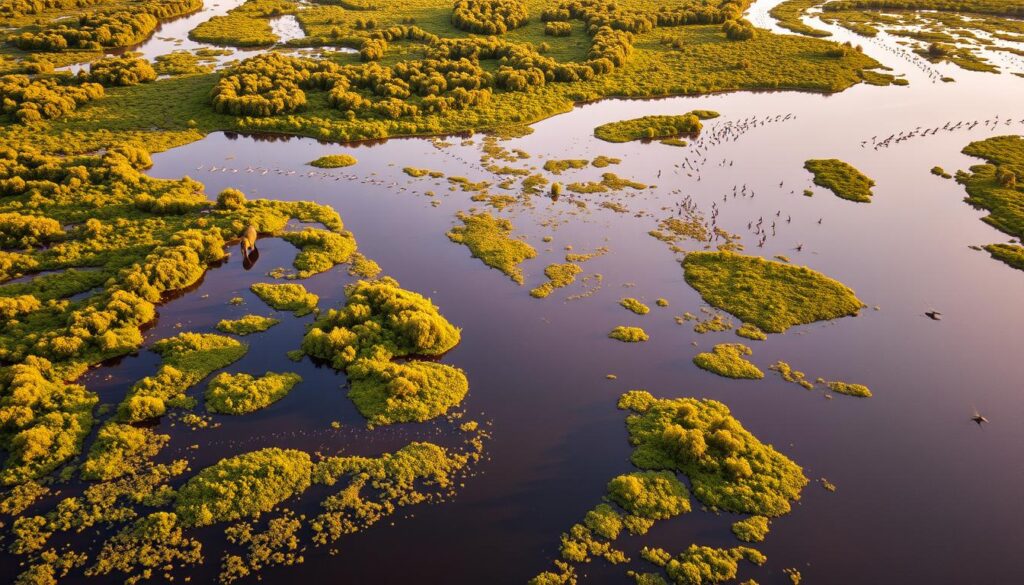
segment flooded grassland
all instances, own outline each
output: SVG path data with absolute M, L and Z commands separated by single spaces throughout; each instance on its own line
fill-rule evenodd
M 476 109 L 387 118 L 366 105 L 345 109 L 307 84 L 296 113 L 264 117 L 212 112 L 208 92 L 221 73 L 191 74 L 116 87 L 51 120 L 38 137 L 12 119 L 3 132 L 18 139 L 4 177 L 3 329 L 4 573 L 31 582 L 190 578 L 193 582 L 307 579 L 384 583 L 755 582 L 900 583 L 1011 582 L 1024 566 L 1013 550 L 1024 472 L 1019 468 L 1024 367 L 1013 355 L 1024 345 L 1020 191 L 1024 170 L 1019 140 L 993 137 L 1024 134 L 1023 82 L 1010 52 L 996 73 L 916 53 L 897 22 L 867 38 L 839 24 L 869 20 L 854 5 L 830 18 L 803 17 L 837 41 L 864 45 L 848 66 L 830 65 L 838 94 L 792 91 L 811 81 L 783 65 L 789 91 L 752 91 L 638 100 L 613 98 L 572 106 L 578 98 L 657 95 L 675 83 L 653 61 L 651 44 L 686 54 L 657 35 L 680 36 L 701 47 L 713 27 L 653 28 L 621 65 L 586 85 L 552 83 L 530 91 L 517 117 L 530 128 L 480 133 L 517 103 L 506 85 Z M 200 51 L 187 34 L 213 14 L 234 18 L 283 47 L 314 35 L 363 34 L 371 17 L 386 25 L 397 10 L 261 1 L 232 16 L 233 2 L 161 26 L 152 42 Z M 589 38 L 578 18 L 570 18 L 570 36 L 545 35 L 539 22 L 519 27 L 511 8 L 507 40 L 550 43 L 556 59 L 587 59 L 569 42 Z M 757 55 L 714 74 L 694 68 L 710 89 L 768 89 Z M 130 107 L 170 86 L 185 99 L 156 119 L 162 130 L 142 129 L 143 111 L 101 129 L 118 105 Z M 755 3 L 746 12 L 752 23 L 776 59 L 793 36 L 767 14 L 777 2 Z M 60 138 L 72 150 L 134 136 L 155 154 L 125 147 L 54 157 Z M 414 3 L 416 25 L 436 35 L 446 23 L 427 1 Z M 886 66 L 889 85 L 855 83 L 871 60 Z M 339 137 L 382 137 L 435 131 L 459 133 L 345 144 Z M 257 129 L 305 133 L 325 119 L 326 137 L 250 132 Z M 348 79 L 350 94 L 369 91 L 345 69 L 319 71 Z M 646 89 L 622 85 L 645 68 L 653 79 Z M 237 238 L 251 224 L 258 234 L 253 250 Z M 304 61 L 260 64 L 307 72 Z M 384 48 L 408 56 L 412 37 Z

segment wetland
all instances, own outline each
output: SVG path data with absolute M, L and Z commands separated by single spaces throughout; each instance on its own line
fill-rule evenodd
M 1013 544 L 1024 510 L 1020 502 L 1024 364 L 1011 357 L 1024 346 L 1024 25 L 1015 2 L 708 1 L 417 0 L 398 6 L 357 1 L 199 0 L 1 2 L 0 129 L 0 567 L 16 583 L 343 581 L 383 583 L 908 583 L 1013 582 L 1024 568 Z M 383 550 L 399 551 L 402 563 L 381 562 Z

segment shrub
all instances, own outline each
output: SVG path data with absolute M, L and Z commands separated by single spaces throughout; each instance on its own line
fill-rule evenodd
M 190 526 L 200 526 L 258 516 L 291 497 L 300 494 L 308 488 L 311 482 L 312 463 L 308 454 L 300 451 L 275 448 L 268 448 L 224 459 L 213 465 L 204 469 L 190 479 L 180 488 L 176 501 L 175 511 L 184 524 Z
M 545 23 L 544 34 L 548 36 L 561 37 L 566 37 L 571 35 L 572 29 L 571 23 L 567 22 L 557 22 L 554 21 Z
M 453 25 L 462 30 L 475 33 L 491 35 L 502 34 L 526 24 L 528 17 L 528 12 L 525 4 L 520 0 L 456 0 L 453 10 L 452 19 Z
M 728 20 L 724 23 L 722 28 L 725 33 L 727 38 L 731 40 L 748 40 L 754 38 L 755 34 L 755 30 L 752 24 L 745 19 L 739 19 L 737 20 Z
M 123 57 L 108 57 L 92 63 L 89 72 L 83 76 L 89 81 L 99 83 L 105 86 L 130 86 L 153 81 L 157 78 L 156 70 L 144 59 L 125 56 Z
M 292 373 L 280 373 L 268 372 L 259 378 L 243 373 L 236 374 L 222 373 L 211 380 L 207 388 L 205 397 L 207 409 L 212 412 L 236 415 L 250 413 L 264 408 L 285 397 L 302 379 L 299 375 Z

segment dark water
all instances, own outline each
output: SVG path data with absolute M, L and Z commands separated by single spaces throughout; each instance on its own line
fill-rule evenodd
M 512 166 L 539 166 L 549 158 L 621 157 L 621 166 L 566 172 L 559 181 L 594 180 L 604 171 L 659 186 L 642 192 L 584 196 L 588 209 L 539 197 L 503 211 L 540 254 L 523 264 L 527 287 L 519 287 L 445 238 L 457 211 L 479 206 L 441 180 L 408 178 L 400 169 L 410 165 L 499 182 L 479 164 L 481 140 L 439 148 L 427 140 L 393 140 L 381 145 L 345 147 L 304 139 L 270 140 L 222 134 L 155 156 L 154 177 L 194 176 L 213 194 L 230 185 L 254 197 L 317 201 L 336 207 L 364 253 L 407 288 L 429 296 L 463 332 L 463 342 L 443 360 L 466 370 L 472 388 L 463 406 L 468 416 L 491 424 L 486 457 L 452 502 L 409 509 L 395 520 L 338 541 L 338 556 L 310 548 L 302 565 L 264 571 L 264 580 L 354 583 L 523 583 L 557 557 L 558 537 L 600 500 L 609 478 L 632 469 L 618 395 L 642 387 L 659 396 L 710 397 L 726 403 L 746 428 L 799 463 L 812 480 L 825 476 L 839 488 L 831 494 L 812 481 L 790 515 L 776 520 L 762 550 L 770 559 L 762 569 L 743 565 L 740 578 L 786 584 L 783 568 L 795 566 L 809 583 L 1019 583 L 1024 563 L 1016 537 L 1024 519 L 1024 275 L 967 246 L 1008 240 L 978 220 L 984 214 L 964 204 L 962 186 L 928 174 L 934 164 L 952 171 L 980 162 L 958 153 L 971 140 L 1024 131 L 1023 79 L 955 71 L 958 84 L 933 84 L 915 67 L 888 62 L 911 79 L 910 88 L 858 87 L 835 96 L 783 93 L 739 94 L 645 102 L 607 101 L 537 124 L 534 135 L 500 144 L 532 153 L 532 158 Z M 740 341 L 732 332 L 698 335 L 671 317 L 703 307 L 668 247 L 646 233 L 687 195 L 709 216 L 712 202 L 721 210 L 718 225 L 741 235 L 748 254 L 789 256 L 851 286 L 869 307 L 858 317 L 801 327 L 753 344 L 753 361 L 763 368 L 781 358 L 809 375 L 869 385 L 873 399 L 824 398 L 774 376 L 755 382 L 722 379 L 694 367 L 691 358 L 716 343 Z M 195 470 L 229 454 L 271 445 L 374 455 L 420 439 L 455 445 L 459 438 L 446 422 L 365 430 L 335 371 L 285 359 L 312 318 L 282 316 L 283 324 L 245 339 L 253 348 L 228 371 L 297 371 L 305 381 L 273 407 L 247 417 L 214 417 L 220 428 L 193 432 L 178 423 L 165 456 L 188 455 Z M 273 267 L 290 265 L 295 250 L 279 240 L 260 240 L 260 262 L 247 272 L 236 256 L 208 274 L 199 288 L 164 306 L 147 342 L 184 330 L 210 331 L 220 318 L 275 314 L 247 291 Z M 604 145 L 590 136 L 594 125 L 637 115 L 684 112 L 695 108 L 717 109 L 723 116 L 705 126 L 704 140 L 684 149 L 654 144 Z M 731 547 L 733 515 L 696 511 L 657 525 L 648 536 L 620 541 L 633 559 L 643 543 L 679 552 L 692 543 Z M 811 184 L 803 160 L 832 157 L 847 160 L 877 181 L 873 203 L 855 205 L 815 187 L 812 199 L 800 195 Z M 565 301 L 586 289 L 580 282 L 541 301 L 527 295 L 550 262 L 562 261 L 566 244 L 583 253 L 607 245 L 611 253 L 584 263 L 584 274 L 602 273 L 605 285 L 588 299 Z M 89 374 L 87 382 L 107 402 L 117 402 L 133 381 L 156 370 L 157 356 L 145 352 Z M 339 304 L 349 277 L 341 267 L 304 282 L 327 307 Z M 977 119 L 979 125 L 873 148 L 872 138 Z M 323 154 L 352 152 L 360 163 L 350 169 L 320 171 L 304 165 Z M 626 583 L 625 570 L 598 560 L 580 569 L 593 582 Z M 671 305 L 637 317 L 617 305 L 622 296 L 668 299 Z M 605 337 L 615 325 L 641 325 L 652 337 L 646 344 L 621 344 Z M 760 218 L 777 223 L 777 234 L 761 249 L 745 225 Z M 193 583 L 212 580 L 218 561 L 215 537 L 203 572 L 193 574 Z M 631 208 L 625 215 L 597 207 L 607 197 Z M 298 509 L 312 512 L 320 493 L 309 493 Z M 970 421 L 975 407 L 992 421 L 983 428 Z M 731 198 L 732 190 L 745 185 L 756 197 Z M 922 315 L 933 308 L 945 315 L 938 323 Z M 236 294 L 247 300 L 241 307 L 226 304 Z

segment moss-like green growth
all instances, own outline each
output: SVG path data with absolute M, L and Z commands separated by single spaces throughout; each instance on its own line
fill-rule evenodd
M 265 331 L 271 327 L 280 323 L 280 320 L 273 318 L 255 315 L 247 315 L 237 320 L 222 320 L 217 323 L 216 328 L 222 332 L 243 336 L 259 332 Z
M 117 570 L 127 577 L 127 583 L 150 579 L 159 574 L 168 574 L 177 565 L 197 565 L 203 563 L 202 546 L 199 541 L 185 536 L 181 520 L 174 513 L 155 512 L 138 520 L 115 535 L 105 542 L 94 564 L 85 571 L 87 576 L 107 575 Z
M 257 378 L 245 373 L 234 374 L 222 373 L 211 380 L 206 391 L 205 398 L 207 409 L 211 412 L 236 415 L 250 413 L 266 407 L 281 399 L 288 394 L 295 385 L 302 381 L 301 375 L 291 373 L 280 373 L 269 372 Z
M 973 206 L 990 212 L 982 219 L 988 224 L 1011 236 L 1024 240 L 1024 136 L 999 136 L 971 143 L 962 150 L 966 154 L 985 159 L 987 164 L 971 166 L 970 172 L 957 172 L 957 181 L 963 184 L 968 194 L 966 201 Z M 993 244 L 985 248 L 993 257 L 1019 269 L 1024 269 L 1024 252 L 1019 245 Z
M 121 422 L 136 422 L 162 416 L 169 407 L 190 408 L 195 405 L 195 399 L 185 395 L 185 391 L 211 373 L 240 359 L 248 351 L 248 346 L 232 338 L 214 334 L 181 333 L 177 336 L 161 340 L 153 344 L 151 349 L 163 356 L 163 365 L 155 375 L 142 379 L 133 386 L 118 407 L 117 414 Z
M 694 357 L 693 361 L 698 367 L 724 377 L 740 379 L 762 379 L 765 375 L 758 367 L 743 357 L 752 355 L 752 349 L 740 343 L 732 343 L 715 345 L 712 351 L 701 353 Z
M 46 475 L 79 453 L 84 439 L 93 426 L 93 409 L 99 398 L 83 386 L 64 382 L 60 373 L 46 359 L 30 357 L 23 363 L 0 369 L 0 444 L 8 453 L 0 477 L 0 482 L 7 485 L 20 483 Z
M 111 422 L 104 425 L 99 431 L 95 440 L 90 448 L 88 456 L 81 468 L 81 474 L 84 479 L 101 480 L 105 481 L 117 478 L 139 469 L 142 463 L 156 456 L 170 439 L 169 435 L 158 434 L 147 428 Z
M 311 228 L 307 228 L 301 231 L 282 233 L 281 237 L 300 249 L 293 263 L 297 271 L 295 278 L 306 278 L 327 271 L 336 265 L 350 261 L 355 253 L 357 248 L 355 240 L 351 233 L 346 231 L 337 232 Z
M 875 185 L 874 181 L 849 164 L 837 159 L 812 159 L 805 162 L 804 167 L 814 175 L 813 180 L 815 184 L 833 191 L 838 197 L 857 202 L 870 202 L 872 194 L 871 188 Z
M 1024 270 L 1024 246 L 1007 244 L 992 244 L 984 246 L 984 249 L 989 252 L 992 258 L 999 260 L 1012 267 L 1020 270 Z
M 639 315 L 646 315 L 651 310 L 648 306 L 637 299 L 631 297 L 620 299 L 619 303 L 622 307 Z
M 213 65 L 201 64 L 199 58 L 194 54 L 187 51 L 175 51 L 168 54 L 160 55 L 155 58 L 154 70 L 158 75 L 173 76 L 197 74 L 210 73 L 213 69 Z
M 459 212 L 457 217 L 465 225 L 452 228 L 447 234 L 450 240 L 468 247 L 473 257 L 481 259 L 485 264 L 506 274 L 518 284 L 523 284 L 523 276 L 519 264 L 526 260 L 536 257 L 536 250 L 528 243 L 510 237 L 513 226 L 509 220 L 495 217 L 486 212 L 472 215 Z
M 610 338 L 625 342 L 644 342 L 649 340 L 649 336 L 642 328 L 638 327 L 616 326 L 608 335 Z
M 254 521 L 238 523 L 227 528 L 224 532 L 230 543 L 247 548 L 245 556 L 229 553 L 223 557 L 220 574 L 218 580 L 222 585 L 228 585 L 241 578 L 259 573 L 264 568 L 276 565 L 292 566 L 304 562 L 302 553 L 305 549 L 302 541 L 303 517 L 297 517 L 292 511 L 285 511 L 281 516 L 268 520 L 265 531 L 256 529 Z
M 571 169 L 579 169 L 586 168 L 589 164 L 587 160 L 583 159 L 562 159 L 558 160 L 549 160 L 544 163 L 543 169 L 554 174 L 560 174 L 565 171 Z
M 544 298 L 548 296 L 556 289 L 565 287 L 571 285 L 575 280 L 577 275 L 582 272 L 582 267 L 577 264 L 570 262 L 552 264 L 546 267 L 544 273 L 549 280 L 530 291 L 531 296 L 538 298 Z
M 240 5 L 230 10 L 226 14 L 214 16 L 189 32 L 190 39 L 201 42 L 239 47 L 255 47 L 272 45 L 279 40 L 268 22 L 270 18 L 296 12 L 296 3 L 289 0 L 247 0 Z
M 800 467 L 768 445 L 764 444 L 743 428 L 724 405 L 715 401 L 686 398 L 672 399 L 656 399 L 646 391 L 632 391 L 622 395 L 618 407 L 634 411 L 626 420 L 630 439 L 635 448 L 632 462 L 642 469 L 677 470 L 689 476 L 694 496 L 706 505 L 734 512 L 774 517 L 790 512 L 790 500 L 797 500 L 807 481 Z
M 346 306 L 338 310 L 329 310 L 314 323 L 302 341 L 302 349 L 309 355 L 327 361 L 336 369 L 346 369 L 359 358 L 384 359 L 391 357 L 424 356 L 439 356 L 454 347 L 460 340 L 460 331 L 445 319 L 430 301 L 417 293 L 400 288 L 399 283 L 390 277 L 374 281 L 360 281 L 346 288 Z
M 706 302 L 760 328 L 763 332 L 780 333 L 793 326 L 857 314 L 864 305 L 848 287 L 809 268 L 724 251 L 720 252 L 694 252 L 687 255 L 683 263 L 686 281 L 699 292 Z
M 831 381 L 826 385 L 834 392 L 841 394 L 858 397 L 871 397 L 872 394 L 869 388 L 863 385 L 843 382 L 839 381 Z
M 682 554 L 666 563 L 665 570 L 676 585 L 701 585 L 727 582 L 737 577 L 739 560 L 746 560 L 756 565 L 763 565 L 767 559 L 761 552 L 748 547 L 736 547 L 729 549 L 721 549 L 695 545 L 691 545 Z
M 607 487 L 608 499 L 622 507 L 627 513 L 622 524 L 633 534 L 645 534 L 656 521 L 668 519 L 690 511 L 689 491 L 671 471 L 646 471 L 620 475 L 610 481 Z
M 323 513 L 312 519 L 313 539 L 316 544 L 327 544 L 335 541 L 344 535 L 360 531 L 379 522 L 404 506 L 439 500 L 453 488 L 459 473 L 480 456 L 478 451 L 462 452 L 447 449 L 431 443 L 414 442 L 393 453 L 386 453 L 376 458 L 353 456 L 327 457 L 315 466 L 314 481 L 331 487 L 340 483 L 342 489 L 322 501 Z
M 806 379 L 804 372 L 793 369 L 789 363 L 779 360 L 768 368 L 778 372 L 781 378 L 786 381 L 792 383 L 797 384 L 806 389 L 810 390 L 814 388 L 814 384 L 810 381 Z
M 756 326 L 750 323 L 743 323 L 736 331 L 736 335 L 749 339 L 762 341 L 767 339 L 767 335 Z
M 303 316 L 316 310 L 319 296 L 308 292 L 303 285 L 290 283 L 284 284 L 256 283 L 250 286 L 250 290 L 271 307 L 278 310 L 292 311 L 295 316 Z
M 673 115 L 649 116 L 605 124 L 595 128 L 594 135 L 598 138 L 609 142 L 618 143 L 644 139 L 665 139 L 698 133 L 702 127 L 701 120 L 718 117 L 719 113 L 705 110 L 699 110 L 682 115 Z
M 738 539 L 745 542 L 760 542 L 764 540 L 769 531 L 769 519 L 764 516 L 755 515 L 748 518 L 733 523 L 731 530 Z
M 354 156 L 347 154 L 338 154 L 334 155 L 326 155 L 318 158 L 308 163 L 309 165 L 314 167 L 328 169 L 348 167 L 357 164 L 357 160 Z
M 930 170 L 931 174 L 938 176 L 942 178 L 949 179 L 953 177 L 940 166 L 935 166 Z
M 305 491 L 310 485 L 313 465 L 308 454 L 301 451 L 275 448 L 267 448 L 224 459 L 194 475 L 179 489 L 174 510 L 184 524 L 190 526 L 203 526 L 216 523 L 258 516 L 271 510 L 282 502 Z
M 463 400 L 468 391 L 468 382 L 462 370 L 444 364 L 422 361 L 413 361 L 405 363 L 384 362 L 370 359 L 356 361 L 347 371 L 352 380 L 349 397 L 372 426 L 408 422 L 422 422 L 444 414 Z

